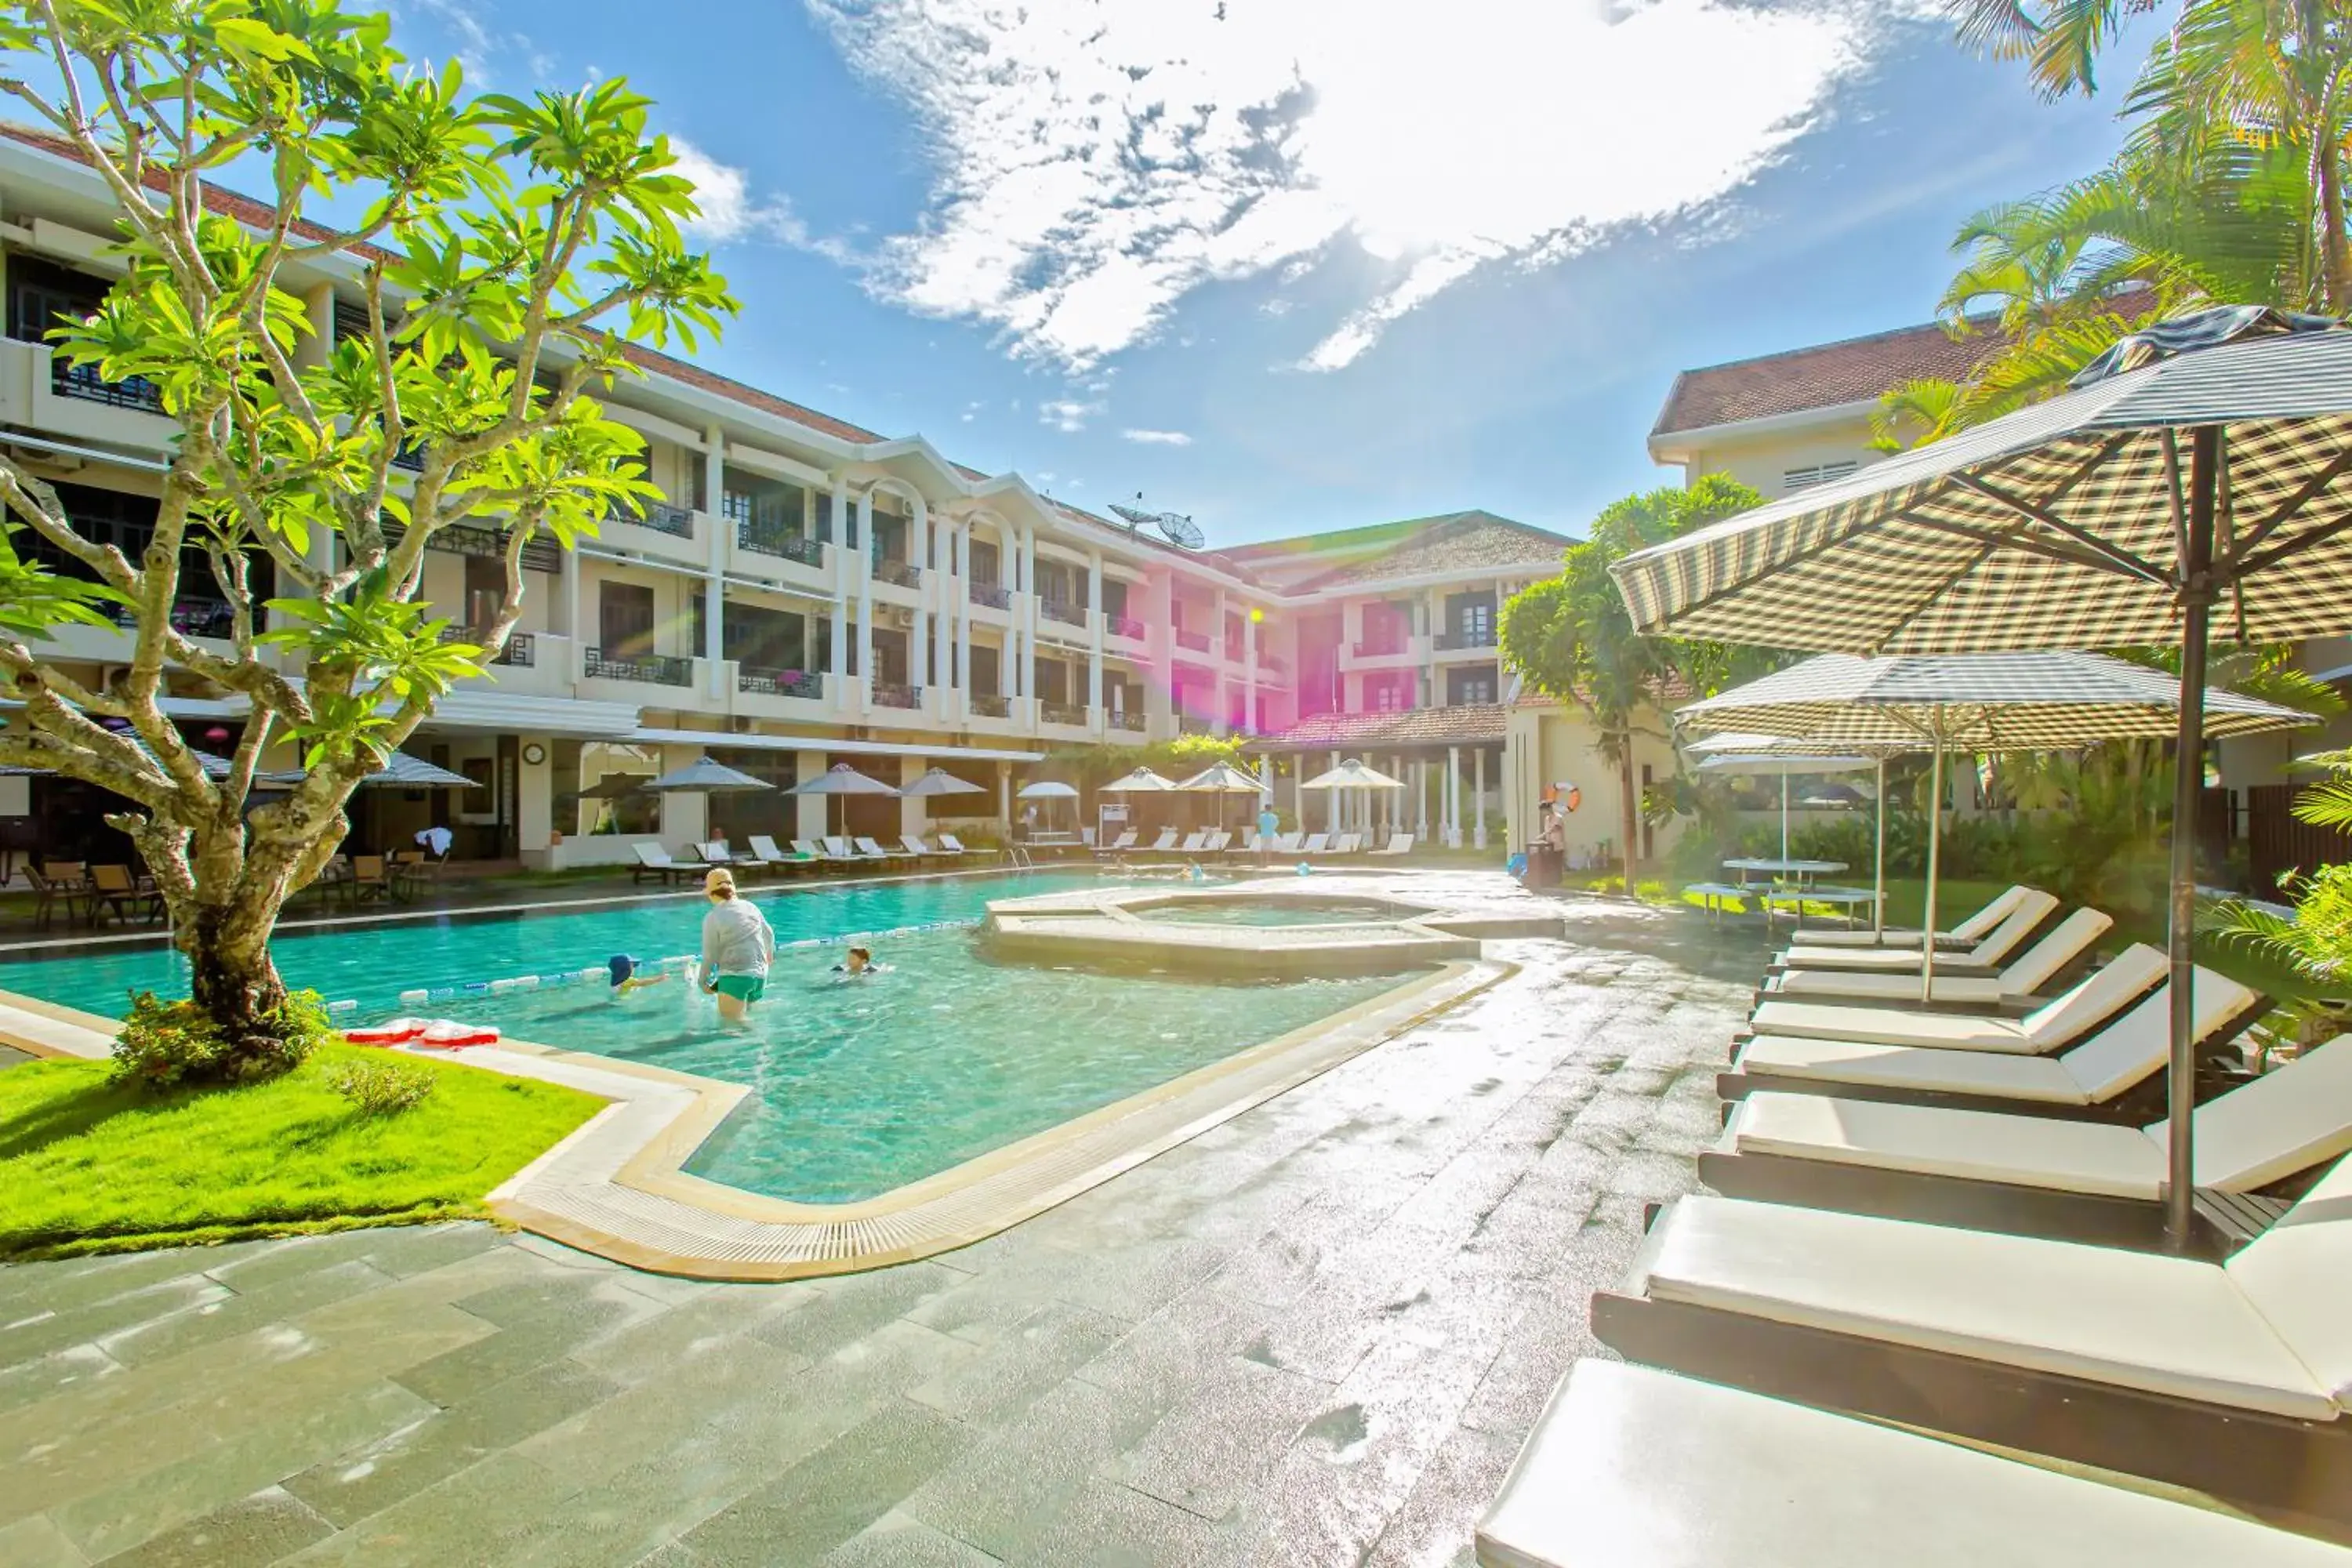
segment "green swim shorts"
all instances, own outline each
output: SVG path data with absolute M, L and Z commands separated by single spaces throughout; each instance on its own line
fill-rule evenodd
M 763 996 L 765 985 L 765 977 L 741 974 L 721 974 L 716 977 L 714 988 L 719 994 L 736 998 L 746 1004 L 755 1003 Z

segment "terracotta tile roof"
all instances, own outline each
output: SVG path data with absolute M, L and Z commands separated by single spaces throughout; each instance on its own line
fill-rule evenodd
M 1654 437 L 1874 400 L 1906 382 L 1921 379 L 1962 380 L 2007 340 L 1990 314 L 1968 318 L 1972 331 L 1958 339 L 1937 321 L 1679 373 L 1652 431 Z M 2127 317 L 2146 313 L 2153 297 L 2129 291 L 2113 300 L 2114 309 Z
M 1256 751 L 1296 751 L 1500 742 L 1505 737 L 1508 707 L 1498 703 L 1417 709 L 1402 711 L 1313 715 L 1287 731 L 1250 741 L 1246 749 Z
M 1528 567 L 1547 570 L 1557 565 L 1570 538 L 1476 510 L 1332 532 L 1262 542 L 1231 548 L 1225 554 L 1291 594 L 1359 582 L 1386 580 L 1450 571 Z

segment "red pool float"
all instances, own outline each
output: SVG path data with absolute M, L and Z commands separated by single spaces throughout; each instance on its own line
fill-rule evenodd
M 343 1031 L 346 1038 L 353 1044 L 384 1046 L 404 1044 L 415 1039 L 425 1031 L 430 1025 L 428 1020 L 403 1016 L 371 1027 L 350 1028 Z
M 500 1038 L 499 1029 L 490 1026 L 465 1024 L 448 1020 L 437 1020 L 426 1026 L 415 1038 L 415 1043 L 432 1047 L 451 1048 L 498 1044 Z

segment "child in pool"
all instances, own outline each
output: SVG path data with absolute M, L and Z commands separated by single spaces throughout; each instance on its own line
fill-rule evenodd
M 638 973 L 637 961 L 626 954 L 614 954 L 608 961 L 611 991 L 615 999 L 625 998 L 638 990 L 667 982 L 671 976 L 666 973 L 645 975 Z
M 873 961 L 870 950 L 862 946 L 849 948 L 845 963 L 834 966 L 833 973 L 849 977 L 868 976 L 887 972 L 889 966 L 877 963 Z

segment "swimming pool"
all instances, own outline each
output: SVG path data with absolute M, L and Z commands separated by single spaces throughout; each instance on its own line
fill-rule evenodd
M 1177 902 L 1135 908 L 1132 912 L 1146 921 L 1251 927 L 1360 923 L 1395 921 L 1401 913 L 1394 906 L 1360 901 L 1285 898 L 1256 900 L 1191 899 Z
M 693 951 L 704 906 L 698 899 L 666 899 L 456 921 L 426 920 L 287 934 L 275 946 L 289 984 L 360 1001 L 353 1016 L 373 1021 L 398 1011 L 496 1024 L 509 1037 L 744 1084 L 752 1091 L 685 1165 L 689 1173 L 776 1198 L 839 1204 L 873 1197 L 1158 1085 L 1383 994 L 1405 975 L 1225 984 L 1145 973 L 1111 974 L 990 960 L 972 930 L 990 900 L 1099 885 L 1096 873 L 1046 872 L 752 893 L 781 943 L 766 995 L 742 1034 L 719 1029 L 712 1003 L 677 977 L 616 999 L 603 983 L 467 994 L 424 1007 L 399 1005 L 400 992 L 598 965 L 614 952 L 651 958 Z M 147 950 L 0 963 L 0 988 L 111 1016 L 121 1011 L 129 986 L 184 991 L 177 956 Z M 847 934 L 893 931 L 870 943 L 889 972 L 854 982 L 833 973 Z

